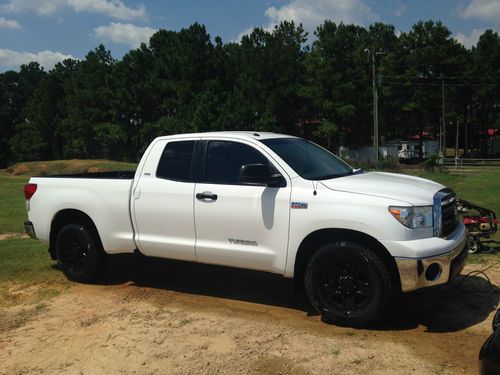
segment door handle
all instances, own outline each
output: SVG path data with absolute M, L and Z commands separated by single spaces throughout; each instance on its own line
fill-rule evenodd
M 201 193 L 197 193 L 196 196 L 197 199 L 202 201 L 207 200 L 216 201 L 218 197 L 217 194 L 213 194 L 212 192 L 203 192 Z
M 134 190 L 134 191 L 133 195 L 135 199 L 139 199 L 141 195 L 141 189 L 138 185 Z

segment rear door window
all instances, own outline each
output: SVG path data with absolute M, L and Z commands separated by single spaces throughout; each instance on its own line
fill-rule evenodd
M 192 169 L 192 163 L 194 151 L 195 141 L 175 141 L 167 143 L 160 159 L 156 173 L 156 177 L 171 180 L 185 182 L 193 182 Z

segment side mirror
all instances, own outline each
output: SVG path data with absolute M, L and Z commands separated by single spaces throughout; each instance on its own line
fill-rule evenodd
M 272 173 L 269 167 L 268 167 L 263 164 L 246 164 L 241 167 L 239 175 L 239 182 L 246 185 L 262 186 L 275 187 L 286 187 L 286 182 L 282 175 L 278 173 Z

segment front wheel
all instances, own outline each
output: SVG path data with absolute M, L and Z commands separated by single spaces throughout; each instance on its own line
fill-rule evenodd
M 75 223 L 64 226 L 57 235 L 56 244 L 56 255 L 63 272 L 68 279 L 79 282 L 85 283 L 94 280 L 98 273 L 104 265 L 105 255 L 99 240 L 90 228 L 80 224 Z
M 392 297 L 392 283 L 386 266 L 376 254 L 362 246 L 352 242 L 336 242 L 322 246 L 310 259 L 306 269 L 305 278 L 305 289 L 311 303 L 323 317 L 325 321 L 337 324 L 357 326 L 375 322 L 381 318 L 387 307 Z

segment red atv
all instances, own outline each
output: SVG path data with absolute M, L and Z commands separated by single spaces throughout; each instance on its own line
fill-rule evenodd
M 497 232 L 497 226 L 498 222 L 495 213 L 491 210 L 484 208 L 462 199 L 457 199 L 457 213 L 462 216 L 464 225 L 465 225 L 468 231 L 467 247 L 469 253 L 495 253 L 497 246 L 489 246 L 492 244 L 499 245 L 500 241 L 491 240 L 490 236 Z

